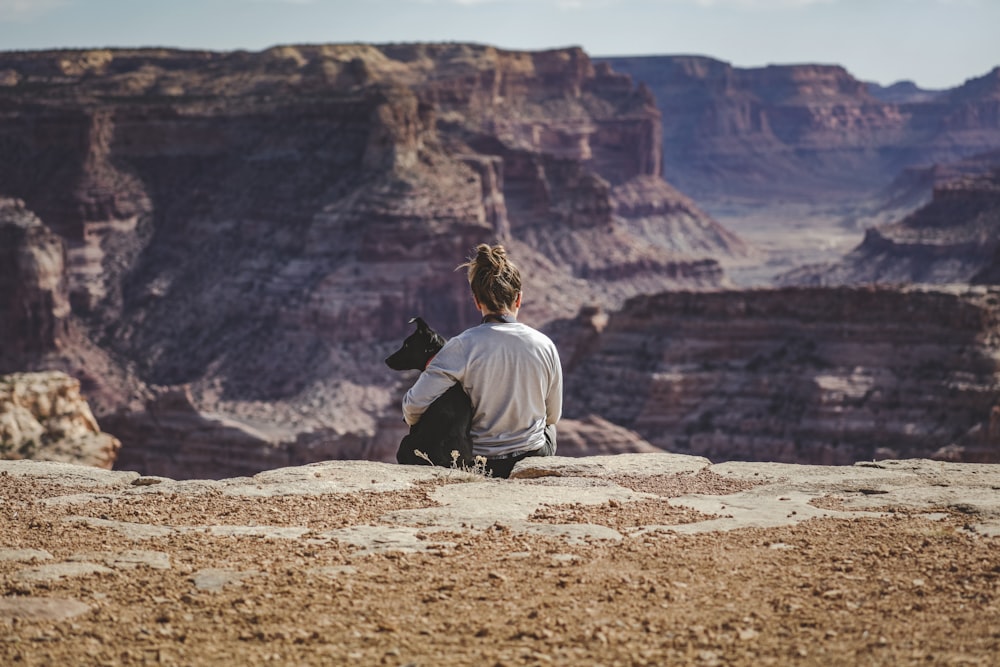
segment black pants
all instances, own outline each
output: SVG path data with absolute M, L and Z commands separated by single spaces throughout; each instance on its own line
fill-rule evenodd
M 550 456 L 555 454 L 557 445 L 556 426 L 553 424 L 545 426 L 545 437 L 546 441 L 542 448 L 505 458 L 491 459 L 487 459 L 486 466 L 494 478 L 509 478 L 515 464 L 525 458 L 533 456 Z

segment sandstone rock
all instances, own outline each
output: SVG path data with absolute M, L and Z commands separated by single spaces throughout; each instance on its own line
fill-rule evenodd
M 706 468 L 710 463 L 709 459 L 699 456 L 692 456 L 667 453 L 650 454 L 646 453 L 636 453 L 608 456 L 588 456 L 576 461 L 563 456 L 545 457 L 531 457 L 521 460 L 515 467 L 511 477 L 525 479 L 550 476 L 583 477 L 604 477 L 615 474 L 624 475 L 659 475 L 697 472 Z
M 10 363 L 20 355 L 51 351 L 65 336 L 70 307 L 65 271 L 66 258 L 62 240 L 26 208 L 23 201 L 0 197 L 0 342 L 0 367 Z
M 90 611 L 91 607 L 85 603 L 75 599 L 44 597 L 39 598 L 19 596 L 0 598 L 0 618 L 7 620 L 12 619 L 18 619 L 31 622 L 44 621 L 63 621 L 80 615 Z
M 53 582 L 72 577 L 83 577 L 98 574 L 113 574 L 115 570 L 99 564 L 88 562 L 66 562 L 32 567 L 20 571 L 13 577 L 16 581 L 29 583 L 42 582 Z
M 50 560 L 53 558 L 51 554 L 44 550 L 32 549 L 0 549 L 0 560 L 7 561 L 29 562 L 39 560 Z
M 18 460 L 0 460 L 0 475 L 28 476 L 41 481 L 57 481 L 60 486 L 75 490 L 93 490 L 98 491 L 104 488 L 127 488 L 139 476 L 136 472 L 119 471 L 83 466 L 79 464 L 50 461 Z
M 132 570 L 142 566 L 157 570 L 167 570 L 171 568 L 169 554 L 157 551 L 135 550 L 129 550 L 122 552 L 92 552 L 76 554 L 69 559 L 72 562 L 99 562 L 118 570 Z
M 444 548 L 454 548 L 455 542 L 426 539 L 426 529 L 421 527 L 352 526 L 352 527 L 322 533 L 324 538 L 335 540 L 340 543 L 348 544 L 358 547 L 359 553 L 364 554 L 392 551 L 407 553 L 427 552 Z
M 217 592 L 228 586 L 238 587 L 245 578 L 259 575 L 261 573 L 254 571 L 238 571 L 216 568 L 210 568 L 196 571 L 192 577 L 192 581 L 196 589 L 212 592 Z
M 114 462 L 121 443 L 114 437 L 101 431 L 86 401 L 80 394 L 80 382 L 60 372 L 26 373 L 0 376 L 0 458 L 27 458 L 85 464 L 109 469 Z
M 115 521 L 89 517 L 79 517 L 69 516 L 62 521 L 69 526 L 74 527 L 87 526 L 117 532 L 128 539 L 134 541 L 151 540 L 171 535 L 178 531 L 169 527 L 130 522 Z

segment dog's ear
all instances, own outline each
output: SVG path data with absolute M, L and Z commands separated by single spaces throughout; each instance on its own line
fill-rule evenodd
M 425 321 L 420 317 L 414 317 L 408 322 L 417 325 L 417 331 L 424 331 L 429 328 Z

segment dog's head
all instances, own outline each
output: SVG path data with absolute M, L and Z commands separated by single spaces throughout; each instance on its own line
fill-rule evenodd
M 442 348 L 446 340 L 430 328 L 422 318 L 416 317 L 409 321 L 417 326 L 416 330 L 408 337 L 404 341 L 401 348 L 388 357 L 385 361 L 389 368 L 399 371 L 415 369 L 416 370 L 424 370 L 432 357 Z

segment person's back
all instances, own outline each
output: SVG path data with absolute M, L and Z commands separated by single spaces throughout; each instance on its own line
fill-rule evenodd
M 473 405 L 472 435 L 475 455 L 487 457 L 489 468 L 498 476 L 506 477 L 516 461 L 530 455 L 552 455 L 555 451 L 555 424 L 560 418 L 562 406 L 562 375 L 558 352 L 550 339 L 539 331 L 515 321 L 521 302 L 520 275 L 502 247 L 482 244 L 477 249 L 477 255 L 466 264 L 476 306 L 483 313 L 483 322 L 447 342 L 403 399 L 403 413 L 408 424 L 415 424 L 429 405 L 455 382 L 461 383 Z

